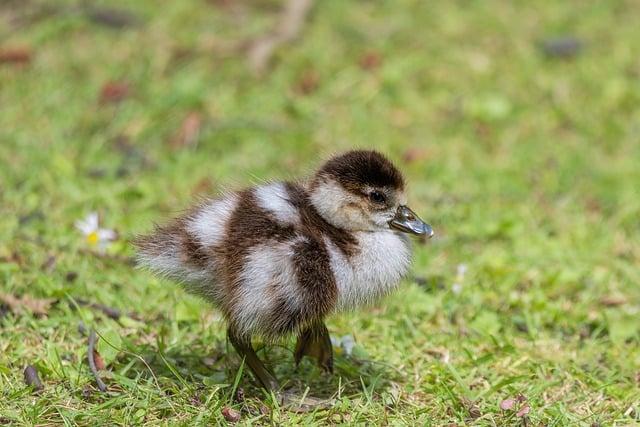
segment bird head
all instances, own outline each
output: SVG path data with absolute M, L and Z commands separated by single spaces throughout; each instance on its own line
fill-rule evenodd
M 310 196 L 312 203 L 321 216 L 332 225 L 351 231 L 379 231 L 391 229 L 403 232 L 431 237 L 433 232 L 430 226 L 422 221 L 413 211 L 406 206 L 405 181 L 399 170 L 383 155 L 375 151 L 357 150 L 330 158 L 315 174 L 310 183 Z

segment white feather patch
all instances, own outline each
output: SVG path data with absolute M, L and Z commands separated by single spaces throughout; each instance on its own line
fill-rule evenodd
M 240 277 L 240 286 L 233 305 L 234 318 L 241 333 L 248 334 L 259 331 L 263 328 L 269 326 L 269 317 L 272 313 L 276 298 L 286 296 L 290 304 L 295 305 L 299 304 L 297 285 L 297 279 L 293 263 L 293 254 L 292 246 L 299 242 L 299 238 L 287 242 L 279 243 L 272 242 L 253 247 L 246 258 Z
M 337 310 L 345 310 L 364 304 L 370 304 L 393 290 L 401 279 L 407 272 L 410 265 L 411 257 L 410 244 L 407 237 L 389 230 L 377 232 L 360 232 L 355 234 L 361 252 L 348 259 L 339 250 L 329 239 L 325 237 L 325 243 L 330 255 L 331 266 L 335 276 L 338 290 L 338 299 Z
M 237 194 L 232 194 L 220 199 L 212 200 L 203 205 L 194 216 L 187 224 L 187 232 L 196 238 L 203 247 L 211 247 L 218 246 L 225 239 L 225 228 L 227 222 L 237 207 L 238 202 L 238 198 Z
M 264 209 L 275 216 L 277 220 L 286 224 L 297 223 L 300 221 L 297 209 L 290 203 L 288 193 L 284 183 L 278 182 L 254 188 L 254 194 L 260 207 Z

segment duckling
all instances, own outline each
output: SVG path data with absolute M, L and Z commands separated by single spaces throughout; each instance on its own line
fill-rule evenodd
M 373 302 L 394 290 L 410 267 L 411 251 L 407 233 L 431 238 L 434 230 L 406 206 L 405 181 L 399 170 L 383 155 L 375 151 L 350 151 L 332 158 L 322 165 L 309 180 L 298 182 L 273 182 L 230 193 L 199 203 L 182 215 L 136 241 L 139 262 L 157 274 L 182 283 L 187 291 L 202 297 L 221 310 L 227 323 L 228 339 L 263 387 L 269 391 L 278 391 L 279 383 L 257 356 L 251 342 L 253 336 L 271 342 L 293 334 L 297 335 L 294 358 L 297 365 L 304 355 L 314 358 L 322 369 L 333 372 L 333 358 L 331 341 L 324 319 L 330 314 Z

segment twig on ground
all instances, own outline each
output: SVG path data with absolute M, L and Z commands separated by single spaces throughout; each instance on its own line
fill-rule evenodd
M 100 377 L 96 367 L 96 363 L 94 358 L 95 354 L 95 347 L 97 340 L 97 336 L 95 330 L 92 329 L 90 333 L 88 345 L 88 360 L 91 371 L 96 381 L 98 389 L 102 392 L 107 392 L 107 387 Z
M 77 305 L 89 307 L 97 310 L 101 312 L 110 318 L 117 321 L 123 316 L 122 312 L 119 309 L 107 306 L 103 304 L 91 302 L 83 299 L 76 299 Z M 134 312 L 130 312 L 125 314 L 126 316 L 138 321 L 141 320 L 141 316 Z
M 267 34 L 253 41 L 250 46 L 248 52 L 248 61 L 251 68 L 256 74 L 260 74 L 264 72 L 277 48 L 284 44 L 289 42 L 296 38 L 301 30 L 304 22 L 313 4 L 313 0 L 288 0 L 277 24 L 273 30 Z

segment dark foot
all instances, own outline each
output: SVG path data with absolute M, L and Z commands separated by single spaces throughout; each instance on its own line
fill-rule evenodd
M 244 358 L 244 362 L 249 368 L 265 390 L 269 392 L 277 392 L 279 389 L 279 385 L 274 375 L 270 372 L 267 369 L 257 356 L 251 344 L 250 340 L 240 337 L 230 328 L 227 331 L 229 340 L 240 356 Z
M 333 373 L 333 352 L 329 334 L 327 329 L 323 322 L 319 322 L 303 330 L 300 334 L 297 341 L 294 355 L 296 366 L 299 364 L 303 356 L 309 356 L 316 359 L 319 367 L 328 372 Z

